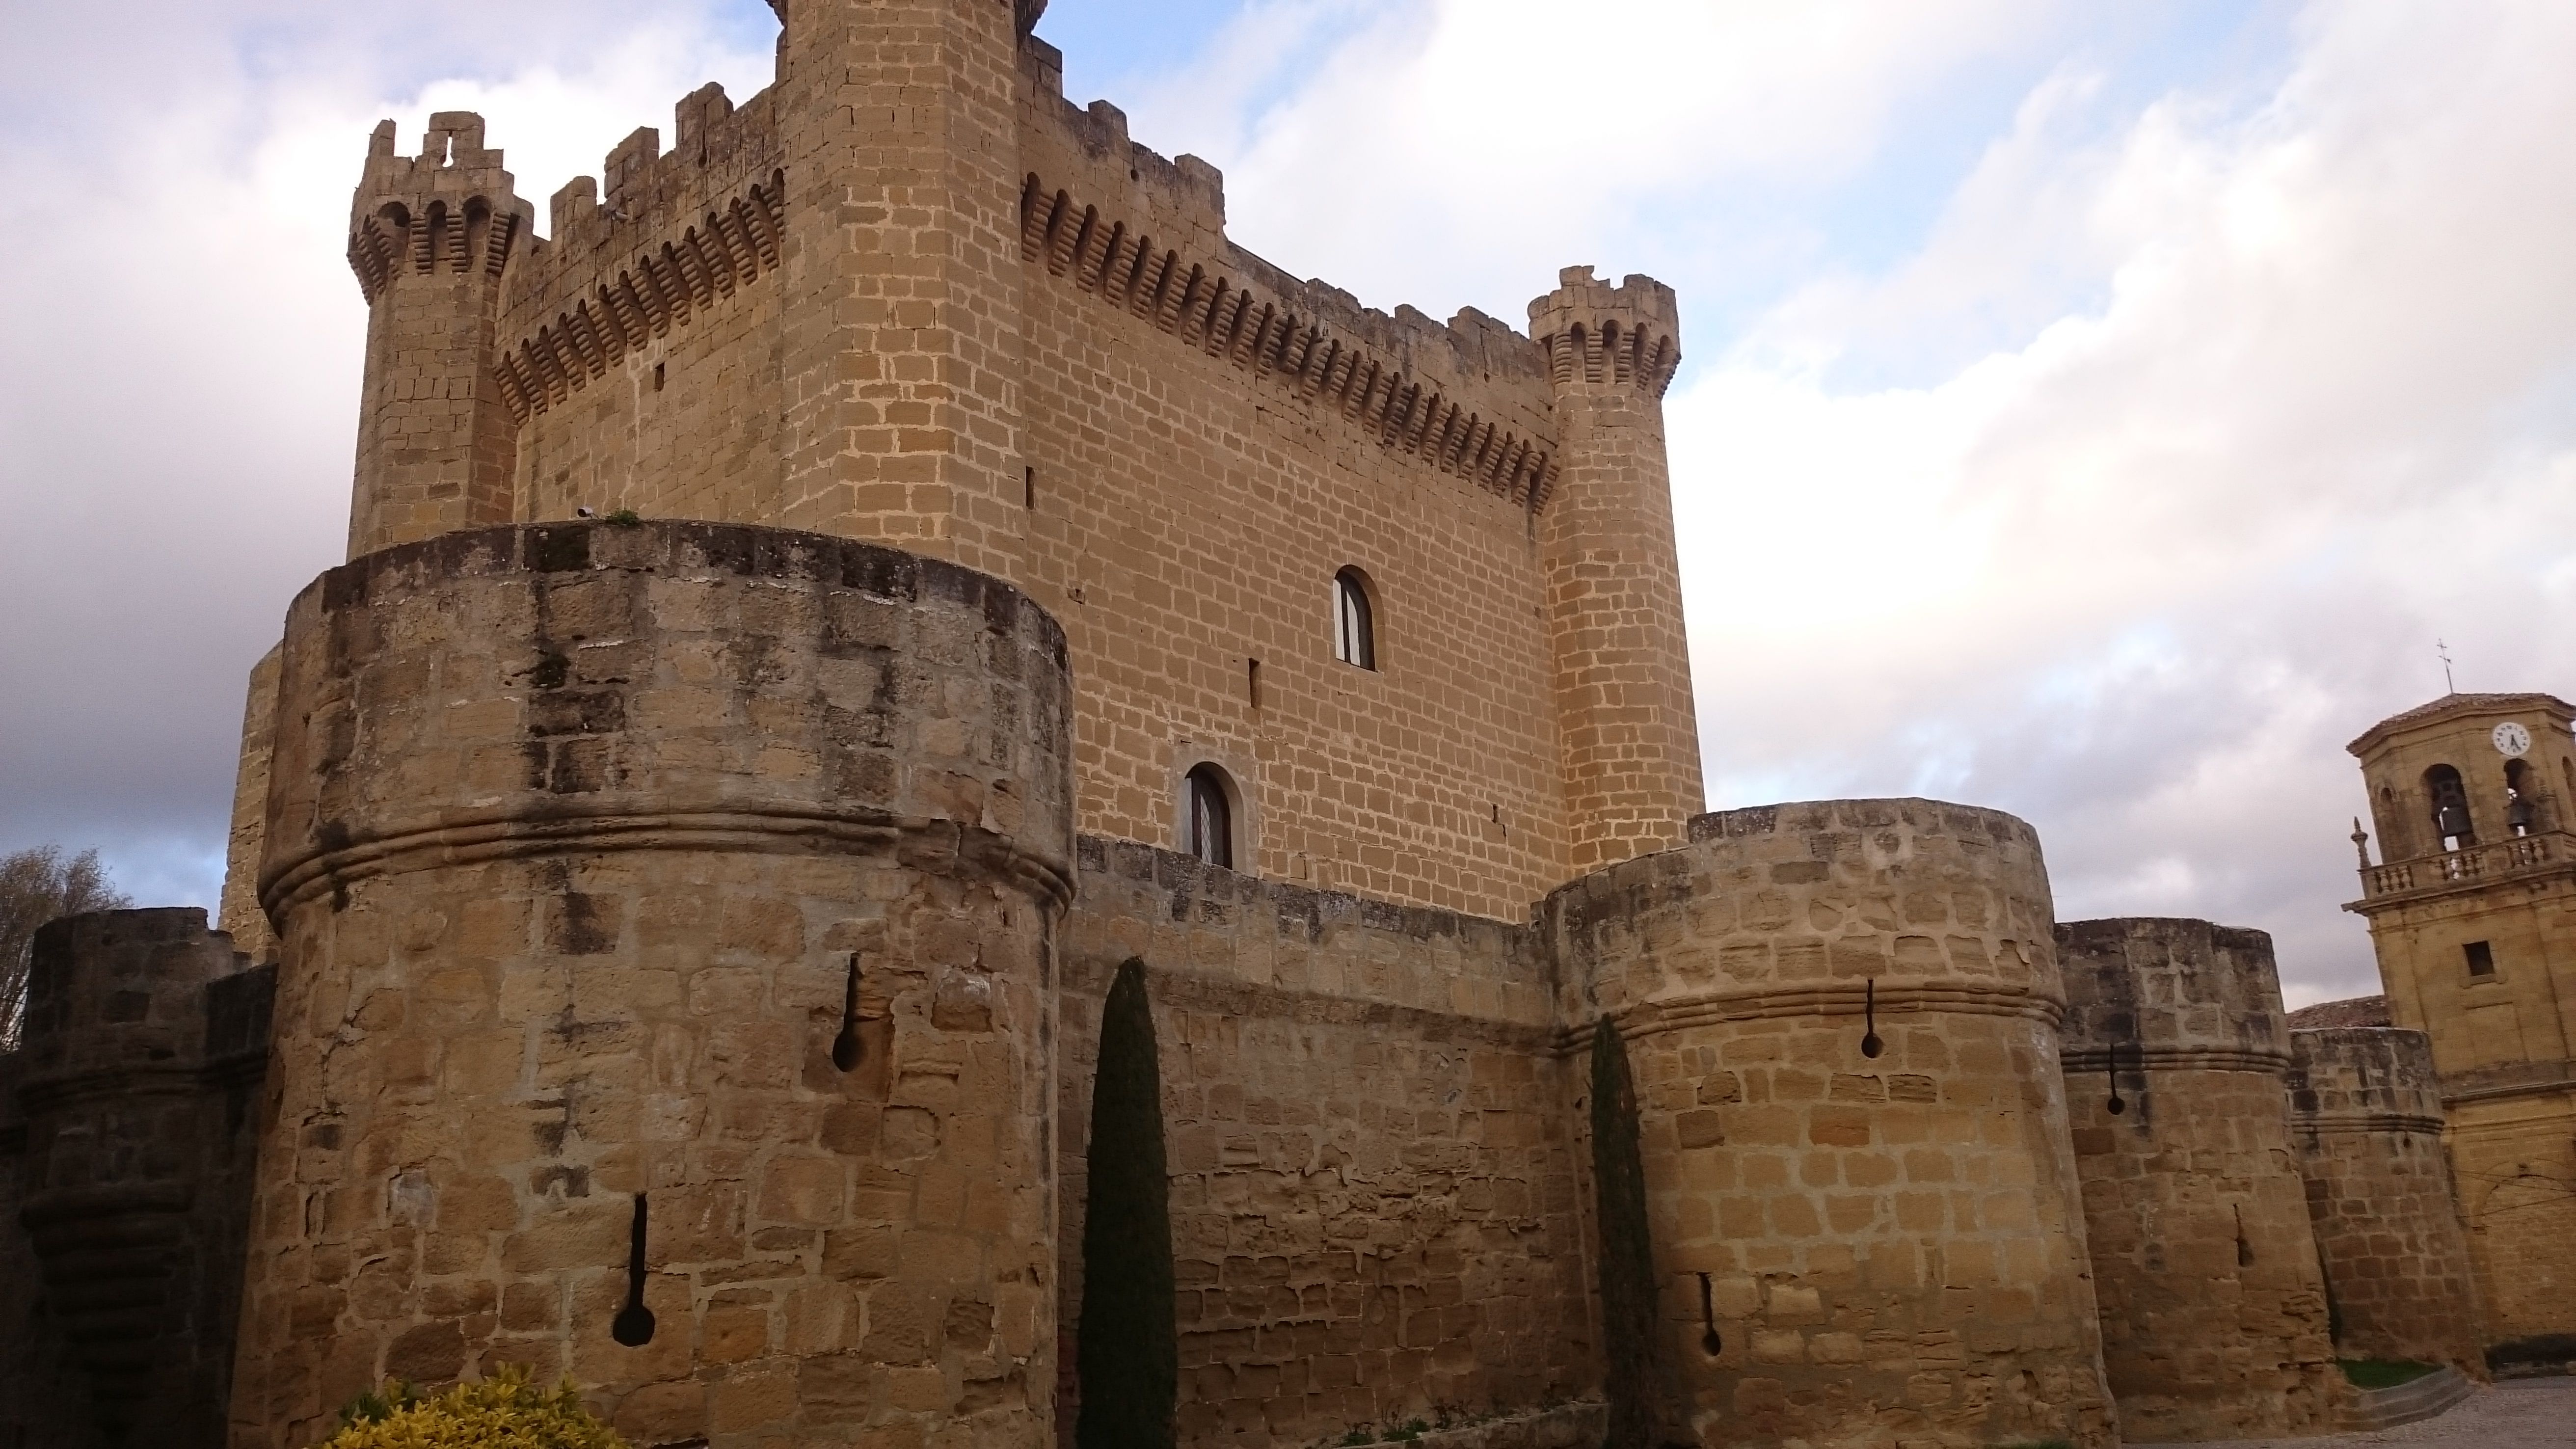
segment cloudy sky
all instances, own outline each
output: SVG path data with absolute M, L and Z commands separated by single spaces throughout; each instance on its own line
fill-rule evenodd
M 1067 52 L 1068 92 L 1114 99 L 1144 143 L 1222 167 L 1235 237 L 1293 271 L 1442 316 L 1469 304 L 1515 322 L 1565 263 L 1657 274 L 1682 294 L 1687 362 L 1667 402 L 1711 804 L 1916 792 L 2012 809 L 2043 831 L 2063 916 L 2188 913 L 2272 930 L 2293 1003 L 2374 988 L 2345 838 L 2361 795 L 2343 744 L 2374 720 L 2440 693 L 2445 639 L 2466 689 L 2576 689 L 2576 85 L 2576 7 L 2560 3 L 2095 4 L 2090 0 L 1586 0 L 1056 0 L 1040 30 Z M 97 845 L 142 903 L 214 902 L 244 671 L 273 638 L 287 597 L 341 554 L 364 311 L 341 254 L 348 192 L 375 119 L 481 109 L 528 197 L 543 198 L 709 78 L 743 98 L 767 82 L 775 26 L 762 0 L 450 0 L 433 8 L 303 0 L 7 0 L 0 121 L 0 444 L 0 844 Z

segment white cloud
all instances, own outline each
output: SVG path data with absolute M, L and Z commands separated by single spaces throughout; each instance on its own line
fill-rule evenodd
M 2244 115 L 2177 95 L 2147 108 L 2112 148 L 2051 138 L 2056 101 L 2043 86 L 1909 263 L 1882 277 L 1833 279 L 1790 299 L 1670 404 L 1698 678 L 1715 795 L 1792 780 L 1820 789 L 1904 789 L 1926 757 L 1950 758 L 1955 792 L 2031 815 L 2050 843 L 2065 914 L 2192 913 L 2275 930 L 2294 995 L 2372 989 L 2366 938 L 2335 906 L 2354 891 L 2343 825 L 2360 796 L 2343 743 L 2372 721 L 2439 691 L 2432 639 L 2448 636 L 2476 688 L 2565 690 L 2576 667 L 2576 633 L 2558 620 L 2576 545 L 2576 420 L 2564 409 L 2576 355 L 2575 162 L 2558 143 L 2576 116 L 2554 60 L 2576 50 L 2576 12 L 2541 6 L 2447 10 L 2334 4 L 2305 17 L 2295 67 L 2268 102 Z M 2022 278 L 2031 259 L 2101 258 L 2101 299 L 1917 389 L 1838 390 L 1837 368 L 2023 307 L 2022 291 L 2062 292 L 2064 277 Z
M 1898 6 L 1830 0 L 1788 6 L 1751 0 L 1598 0 L 1575 14 L 1552 0 L 1420 0 L 1371 8 L 1308 0 L 1252 5 L 1198 64 L 1128 100 L 1135 136 L 1160 148 L 1198 152 L 1227 170 L 1230 230 L 1289 269 L 1353 286 L 1380 307 L 1406 301 L 1438 313 L 1471 302 L 1509 320 L 1570 261 L 1604 258 L 1614 276 L 1636 257 L 1672 257 L 1699 244 L 1692 234 L 1651 236 L 1640 215 L 1682 200 L 1710 204 L 1726 185 L 1805 187 L 1849 171 L 1879 150 L 1891 113 L 1970 60 L 2029 47 L 2050 26 L 2051 0 L 1931 0 Z
M 8 82 L 49 109 L 8 115 L 14 145 L 0 149 L 0 225 L 12 238 L 14 264 L 0 286 L 0 514 L 16 547 L 0 581 L 0 750 L 0 850 L 48 840 L 97 845 L 138 900 L 215 904 L 244 674 L 273 639 L 292 593 L 342 556 L 365 312 L 343 258 L 347 206 L 375 119 L 394 114 L 411 142 L 431 109 L 481 109 L 542 218 L 546 195 L 640 123 L 668 127 L 673 102 L 710 78 L 743 97 L 769 78 L 765 35 L 748 44 L 730 15 L 665 6 L 645 13 L 564 7 L 531 28 L 516 70 L 495 65 L 481 80 L 431 81 L 448 31 L 399 32 L 374 13 L 299 3 L 223 12 L 180 6 L 161 14 L 55 13 L 7 65 Z M 81 89 L 66 80 L 65 58 L 106 42 L 100 27 L 114 28 L 131 65 Z M 285 54 L 251 58 L 253 22 Z M 441 14 L 461 35 L 503 33 L 452 14 Z

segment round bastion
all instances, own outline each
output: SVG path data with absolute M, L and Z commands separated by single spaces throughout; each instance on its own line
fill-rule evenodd
M 513 1362 L 572 1379 L 634 1443 L 839 1443 L 860 1431 L 914 1443 L 1045 1444 L 1053 1378 L 1050 933 L 1072 890 L 1069 691 L 1064 638 L 1055 622 L 1006 583 L 951 565 L 840 538 L 732 525 L 599 523 L 488 528 L 387 549 L 328 572 L 294 601 L 286 623 L 260 898 L 282 941 L 273 1051 L 233 1409 L 235 1442 L 309 1444 L 353 1395 L 389 1376 L 432 1384 Z
M 2320 1433 L 2333 1427 L 2344 1390 L 2332 1356 L 2323 1283 L 2288 1122 L 2289 1043 L 2269 936 L 2188 919 L 2120 918 L 2063 924 L 2056 931 L 2069 1001 L 2064 1065 L 2085 1216 L 2102 1315 L 2104 1362 L 2126 1438 L 2157 1443 Z
M 2114 1443 L 2057 1059 L 2058 980 L 2048 886 L 2036 834 L 2012 816 L 1922 799 L 1799 803 L 1698 816 L 1687 845 L 1597 872 L 1550 897 L 1541 916 L 1563 964 L 1566 1020 L 1616 1019 L 1634 1070 L 1667 1362 L 1701 1444 L 1981 1445 L 2058 1439 L 2095 1449 Z
M 2478 1286 L 2443 1138 L 2444 1115 L 2429 1039 L 2423 1032 L 2390 1028 L 2291 1030 L 2291 1127 L 2332 1312 L 2338 1351 L 2345 1356 L 2453 1364 L 2475 1378 L 2486 1378 L 2485 1329 Z

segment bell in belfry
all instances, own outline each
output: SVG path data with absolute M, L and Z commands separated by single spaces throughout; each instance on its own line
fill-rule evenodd
M 2517 791 L 2512 797 L 2508 808 L 2507 819 L 2508 825 L 2518 834 L 2527 832 L 2535 823 L 2535 811 L 2530 799 Z
M 2465 837 L 2471 834 L 2471 821 L 2464 804 L 2455 800 L 2444 800 L 2437 808 L 2435 818 L 2438 834 L 2445 837 Z

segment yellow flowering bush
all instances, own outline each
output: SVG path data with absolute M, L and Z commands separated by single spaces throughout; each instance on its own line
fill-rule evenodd
M 461 1383 L 436 1397 L 422 1398 L 399 1380 L 365 1396 L 343 1411 L 343 1426 L 321 1449 L 630 1449 L 624 1440 L 586 1411 L 569 1376 L 551 1393 L 532 1385 L 526 1368 L 506 1365 L 481 1382 Z

